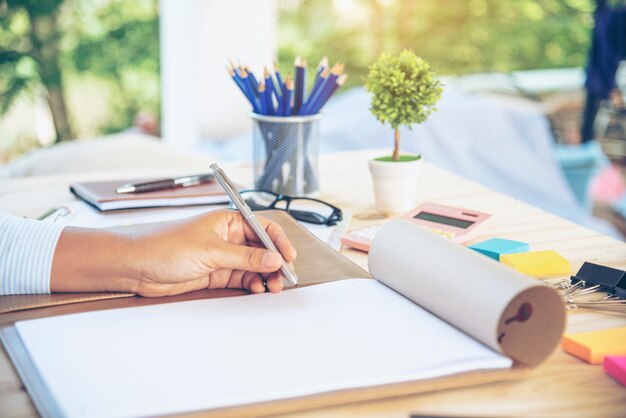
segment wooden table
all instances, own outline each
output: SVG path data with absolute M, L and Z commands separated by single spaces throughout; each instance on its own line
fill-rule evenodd
M 518 416 L 623 417 L 626 413 L 626 389 L 604 373 L 601 366 L 591 366 L 564 353 L 559 349 L 548 360 L 524 379 L 440 392 L 305 411 L 289 416 L 308 417 L 336 416 L 407 417 L 411 414 L 474 416 Z M 555 249 L 570 261 L 575 272 L 585 260 L 626 270 L 626 244 L 573 223 L 427 164 L 420 182 L 418 199 L 484 211 L 494 215 L 491 224 L 477 240 L 496 236 L 529 242 L 534 250 Z M 323 155 L 320 159 L 322 198 L 352 213 L 351 230 L 382 222 L 374 208 L 370 177 L 367 168 L 367 159 L 382 154 L 380 150 Z M 36 217 L 50 207 L 66 203 L 73 198 L 67 191 L 68 184 L 75 181 L 172 174 L 185 174 L 206 170 L 205 166 L 172 167 L 156 172 L 130 172 L 73 174 L 0 181 L 0 209 L 19 215 Z M 31 417 L 37 414 L 3 348 L 0 352 L 0 416 Z M 626 325 L 626 317 L 579 311 L 568 313 L 567 332 L 578 332 Z M 223 165 L 234 180 L 243 184 L 251 184 L 251 164 L 234 163 Z M 341 252 L 362 266 L 367 268 L 367 259 L 364 253 L 344 248 Z

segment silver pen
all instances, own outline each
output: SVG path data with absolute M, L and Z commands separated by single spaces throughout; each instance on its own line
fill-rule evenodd
M 126 184 L 116 189 L 116 193 L 120 194 L 129 193 L 141 193 L 152 192 L 183 187 L 191 187 L 213 181 L 214 178 L 212 174 L 199 174 L 197 175 L 187 176 L 175 178 L 170 178 L 133 184 Z
M 245 220 L 256 234 L 262 243 L 267 249 L 280 253 L 275 245 L 263 227 L 253 213 L 223 170 L 215 163 L 210 166 L 217 180 L 223 188 L 239 211 L 243 216 Z M 297 276 L 293 270 L 283 258 L 282 262 L 281 271 L 290 283 L 294 285 L 298 284 Z

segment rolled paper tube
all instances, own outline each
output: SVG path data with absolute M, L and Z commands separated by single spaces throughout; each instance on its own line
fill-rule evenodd
M 530 367 L 540 364 L 558 346 L 565 324 L 565 309 L 557 291 L 462 246 L 448 240 L 417 225 L 409 220 L 402 219 L 389 222 L 378 231 L 373 240 L 368 257 L 369 271 L 376 279 L 389 286 L 424 308 L 486 345 Z

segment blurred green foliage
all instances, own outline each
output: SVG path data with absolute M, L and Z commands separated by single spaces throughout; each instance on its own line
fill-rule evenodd
M 159 43 L 158 0 L 143 0 L 123 1 L 105 0 L 97 2 L 90 0 L 0 0 L 0 113 L 6 113 L 19 97 L 27 95 L 46 97 L 54 121 L 57 141 L 73 138 L 74 134 L 87 136 L 118 131 L 132 126 L 134 116 L 140 111 L 158 115 L 160 110 L 159 85 Z M 78 131 L 72 127 L 91 110 L 77 105 L 72 106 L 68 97 L 80 87 L 78 81 L 87 77 L 92 81 L 93 90 L 85 92 L 87 97 L 104 93 L 108 109 L 98 117 L 98 125 L 94 131 Z M 13 138 L 17 148 L 21 138 Z
M 283 72 L 292 71 L 294 58 L 299 55 L 309 59 L 309 66 L 314 67 L 322 56 L 327 55 L 332 62 L 345 62 L 349 74 L 348 85 L 363 85 L 368 68 L 382 52 L 395 53 L 408 48 L 429 62 L 438 74 L 459 74 L 481 71 L 499 71 L 584 66 L 593 22 L 594 0 L 279 0 L 279 62 Z M 54 91 L 53 103 L 67 97 L 68 109 L 57 114 L 59 121 L 65 113 L 68 125 L 57 139 L 69 135 L 88 136 L 122 130 L 130 126 L 135 115 L 141 111 L 160 116 L 158 0 L 0 0 L 0 114 L 9 110 L 18 97 L 41 97 L 43 91 Z M 88 85 L 97 86 L 107 107 L 94 126 L 80 127 L 86 108 L 71 99 L 81 95 L 81 80 L 88 80 Z
M 67 116 L 59 49 L 61 33 L 58 27 L 58 20 L 63 0 L 7 0 L 0 3 L 0 82 L 0 112 L 5 113 L 23 92 L 30 92 L 34 85 L 42 85 L 46 91 L 46 96 L 54 121 L 57 141 L 68 139 L 72 136 L 72 130 Z
M 382 52 L 397 53 L 403 49 L 410 49 L 429 62 L 439 75 L 461 74 L 483 71 L 502 71 L 585 66 L 595 4 L 592 0 L 302 0 L 279 0 L 281 15 L 279 30 L 281 68 L 289 68 L 297 54 L 315 60 L 327 54 L 332 61 L 346 62 L 350 85 L 363 84 L 368 67 Z
M 148 112 L 155 115 L 160 115 L 159 74 L 159 37 L 158 0 L 109 1 L 94 10 L 93 1 L 87 0 L 79 0 L 68 18 L 74 22 L 74 30 L 68 40 L 68 57 L 73 71 L 79 74 L 95 76 L 107 82 L 111 107 L 109 120 L 99 129 L 101 133 L 116 132 L 132 126 L 135 115 L 140 112 Z

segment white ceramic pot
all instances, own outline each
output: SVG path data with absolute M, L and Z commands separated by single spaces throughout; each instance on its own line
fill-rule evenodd
M 383 212 L 407 212 L 415 206 L 415 200 L 417 188 L 417 183 L 422 164 L 422 158 L 416 160 L 399 162 L 389 161 L 369 160 L 369 168 L 372 175 L 374 189 L 376 209 Z

